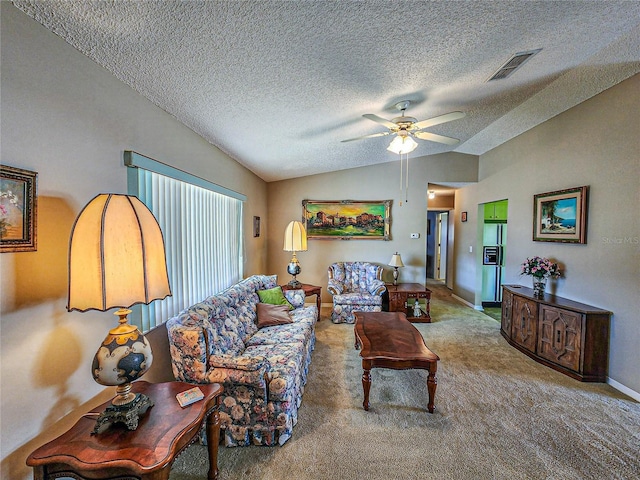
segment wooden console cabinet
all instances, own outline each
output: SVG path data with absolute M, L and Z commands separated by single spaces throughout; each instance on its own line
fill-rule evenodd
M 517 285 L 503 285 L 501 325 L 501 334 L 514 347 L 541 363 L 580 381 L 593 382 L 605 382 L 608 370 L 608 360 L 610 321 L 611 312 L 546 293 L 543 298 L 534 297 L 532 289 Z

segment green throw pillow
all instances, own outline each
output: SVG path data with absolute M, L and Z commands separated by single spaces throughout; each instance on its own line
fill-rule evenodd
M 280 286 L 278 286 L 273 288 L 264 290 L 258 290 L 258 295 L 262 303 L 266 303 L 274 305 L 287 305 L 291 311 L 294 307 L 285 297 Z

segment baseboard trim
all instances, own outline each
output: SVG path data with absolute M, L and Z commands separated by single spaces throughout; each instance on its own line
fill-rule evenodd
M 456 295 L 452 293 L 451 297 L 463 304 L 473 309 L 483 311 L 483 310 L 482 306 L 477 306 Z
M 607 376 L 607 383 L 614 388 L 619 391 L 639 402 L 640 402 L 640 393 L 637 392 L 614 380 Z

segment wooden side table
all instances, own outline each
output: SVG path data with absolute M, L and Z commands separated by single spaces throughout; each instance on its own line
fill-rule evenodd
M 302 289 L 305 293 L 305 297 L 313 295 L 316 295 L 317 312 L 317 320 L 320 321 L 321 296 L 322 287 L 308 284 L 303 284 L 298 288 L 292 287 L 288 285 L 283 285 L 280 287 L 284 290 Z
M 208 384 L 198 385 L 206 397 L 202 400 L 182 408 L 176 399 L 176 394 L 195 386 L 189 383 L 175 382 L 152 384 L 142 381 L 133 382 L 133 391 L 145 394 L 156 403 L 140 419 L 138 429 L 131 431 L 123 424 L 115 424 L 103 433 L 91 435 L 97 416 L 110 402 L 97 407 L 82 418 L 66 433 L 35 450 L 27 459 L 26 464 L 34 468 L 34 480 L 45 480 L 64 477 L 80 479 L 111 479 L 138 478 L 142 480 L 167 480 L 173 463 L 177 456 L 196 440 L 205 419 L 209 461 L 208 480 L 214 480 L 218 478 L 217 459 L 220 427 L 218 409 L 223 388 L 220 384 Z
M 410 322 L 431 323 L 430 310 L 430 303 L 431 291 L 420 284 L 416 283 L 399 283 L 395 286 L 391 284 L 386 285 L 389 298 L 389 312 L 400 312 L 404 313 Z M 421 305 L 421 316 L 414 316 L 414 302 L 421 299 L 425 300 L 424 309 Z

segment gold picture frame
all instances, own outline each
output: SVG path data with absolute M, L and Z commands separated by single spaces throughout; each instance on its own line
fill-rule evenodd
M 573 188 L 534 195 L 533 218 L 533 241 L 587 244 L 587 216 L 588 186 L 582 186 Z
M 0 165 L 0 252 L 25 252 L 37 250 L 36 234 L 37 204 L 36 190 L 37 186 L 37 172 L 30 171 L 4 165 Z
M 392 200 L 376 201 L 362 201 L 350 200 L 328 201 L 303 200 L 303 220 L 307 233 L 307 238 L 311 239 L 346 240 L 356 239 L 363 240 L 390 240 L 390 213 Z

